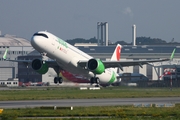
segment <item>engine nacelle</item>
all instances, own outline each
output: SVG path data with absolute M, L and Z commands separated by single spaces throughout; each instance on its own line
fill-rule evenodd
M 47 73 L 49 67 L 48 66 L 46 62 L 43 63 L 43 61 L 38 59 L 36 59 L 32 61 L 32 68 L 37 72 L 41 74 L 43 74 Z
M 96 74 L 101 74 L 105 71 L 105 67 L 101 60 L 91 59 L 90 59 L 87 64 L 87 68 L 91 71 Z

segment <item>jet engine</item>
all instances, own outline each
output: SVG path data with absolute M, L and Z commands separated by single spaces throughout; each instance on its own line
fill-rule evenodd
M 37 72 L 41 74 L 43 74 L 47 73 L 49 67 L 48 66 L 46 62 L 42 62 L 44 61 L 38 59 L 34 59 L 32 62 L 32 68 Z
M 87 68 L 95 74 L 101 74 L 105 71 L 105 67 L 101 60 L 94 59 L 90 59 L 87 63 Z

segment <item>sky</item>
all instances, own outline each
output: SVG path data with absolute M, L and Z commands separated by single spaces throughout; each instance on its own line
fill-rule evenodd
M 137 29 L 137 37 L 142 37 L 140 36 L 155 38 L 159 38 L 168 42 L 170 42 L 173 37 L 175 42 L 180 42 L 180 0 L 0 0 L 0 30 L 2 34 L 10 34 L 25 38 L 30 40 L 33 34 L 38 31 L 46 30 L 61 38 L 65 40 L 69 39 L 82 38 L 87 39 L 97 37 L 97 22 L 108 22 L 109 29 L 109 40 L 113 42 L 120 41 L 124 41 L 130 43 L 132 40 L 132 25 L 135 24 Z

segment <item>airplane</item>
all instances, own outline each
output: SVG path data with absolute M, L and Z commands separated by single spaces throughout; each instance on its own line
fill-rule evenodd
M 116 69 L 120 68 L 123 72 L 123 67 L 132 66 L 138 65 L 138 66 L 142 67 L 142 65 L 151 63 L 156 62 L 168 61 L 172 59 L 174 56 L 175 48 L 170 57 L 171 58 L 167 59 L 150 60 L 128 61 L 120 61 L 120 54 L 122 46 L 118 44 L 115 49 L 114 53 L 109 61 L 105 61 L 98 59 L 94 58 L 75 47 L 71 45 L 65 41 L 49 32 L 45 31 L 39 31 L 34 34 L 31 39 L 31 44 L 35 50 L 36 49 L 42 55 L 42 59 L 26 60 L 9 60 L 7 61 L 18 62 L 31 63 L 32 69 L 33 69 L 40 74 L 44 74 L 48 72 L 48 68 L 50 67 L 54 69 L 57 74 L 57 77 L 54 77 L 54 83 L 59 83 L 61 84 L 63 82 L 62 77 L 59 76 L 59 71 L 61 70 L 65 70 L 71 73 L 75 74 L 79 74 L 89 79 L 91 84 L 95 83 L 97 87 L 101 84 L 110 84 L 118 82 L 120 79 Z M 7 48 L 3 56 L 3 59 L 6 60 L 7 52 Z M 46 56 L 52 59 L 52 61 L 47 61 L 44 59 Z

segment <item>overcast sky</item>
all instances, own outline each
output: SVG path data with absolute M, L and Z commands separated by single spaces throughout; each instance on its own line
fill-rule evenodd
M 136 23 L 137 29 L 137 37 L 143 36 L 148 37 L 155 38 L 159 38 L 167 41 L 168 42 L 174 38 L 174 41 L 180 42 L 180 0 L 0 0 L 0 29 L 3 34 L 11 34 L 19 36 L 30 40 L 31 36 L 36 32 L 42 30 L 46 30 L 65 40 L 70 39 L 79 38 L 83 38 L 88 39 L 93 37 L 97 37 L 97 22 L 108 22 L 109 26 L 109 40 L 114 42 L 123 40 L 127 42 L 132 42 L 132 25 Z

